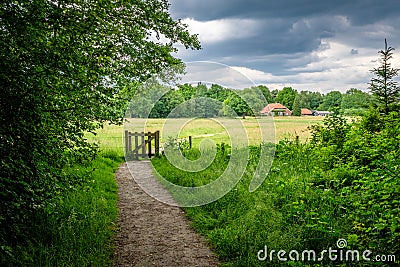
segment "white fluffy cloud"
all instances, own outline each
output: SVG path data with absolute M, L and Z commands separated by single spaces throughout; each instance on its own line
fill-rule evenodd
M 352 53 L 352 47 L 332 40 L 324 40 L 321 45 L 321 48 L 311 53 L 313 61 L 303 66 L 290 69 L 292 74 L 284 75 L 276 75 L 258 70 L 244 67 L 235 67 L 233 68 L 241 72 L 258 84 L 264 84 L 270 87 L 270 89 L 280 89 L 285 86 L 291 86 L 300 91 L 304 90 L 319 91 L 323 93 L 333 90 L 338 90 L 344 92 L 351 88 L 356 88 L 364 90 L 368 90 L 368 83 L 371 78 L 370 70 L 378 64 L 376 61 L 377 57 L 372 49 L 360 49 L 357 54 Z
M 206 21 L 197 21 L 191 18 L 187 18 L 181 21 L 188 25 L 189 31 L 194 34 L 198 34 L 200 41 L 204 44 L 216 43 L 218 42 L 246 38 L 250 37 L 255 34 L 256 30 L 259 26 L 259 24 L 256 20 L 246 19 L 226 19 Z

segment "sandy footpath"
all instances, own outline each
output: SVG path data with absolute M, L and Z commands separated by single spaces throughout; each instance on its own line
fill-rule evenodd
M 130 173 L 126 162 L 120 166 L 115 175 L 119 189 L 118 191 L 119 199 L 119 210 L 118 229 L 115 244 L 114 266 L 189 266 L 218 266 L 218 260 L 212 252 L 204 238 L 198 234 L 190 227 L 190 223 L 185 216 L 184 211 L 177 207 L 170 206 L 156 200 L 145 193 L 137 184 Z M 156 186 L 159 193 L 163 197 L 170 199 L 171 197 L 168 192 L 161 187 L 156 181 L 151 171 L 151 165 L 149 161 L 136 161 L 134 162 L 129 162 L 129 166 L 134 168 L 141 174 L 139 178 L 149 182 L 151 186 Z

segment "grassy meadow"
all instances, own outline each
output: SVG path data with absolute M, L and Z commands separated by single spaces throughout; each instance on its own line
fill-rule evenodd
M 119 151 L 122 156 L 124 144 L 123 134 L 125 129 L 131 132 L 139 131 L 152 132 L 160 130 L 161 143 L 166 142 L 169 135 L 163 136 L 163 128 L 166 126 L 179 130 L 178 138 L 185 138 L 192 135 L 193 147 L 198 147 L 201 141 L 206 138 L 213 140 L 217 144 L 222 143 L 231 144 L 229 134 L 222 125 L 229 120 L 224 118 L 212 119 L 205 119 L 201 118 L 192 120 L 188 119 L 135 119 L 127 119 L 123 126 L 105 124 L 103 128 L 97 131 L 97 135 L 87 134 L 86 137 L 89 141 L 98 143 L 102 149 Z M 243 123 L 247 136 L 240 133 L 235 135 L 235 131 L 231 134 L 244 143 L 248 140 L 250 145 L 259 145 L 262 141 L 260 127 L 268 127 L 267 132 L 273 132 L 273 127 L 275 127 L 275 142 L 288 138 L 293 138 L 298 135 L 301 142 L 306 142 L 310 137 L 309 126 L 322 123 L 324 117 L 275 117 L 272 124 L 271 118 L 265 118 L 257 119 L 250 117 L 243 119 L 239 118 L 235 119 L 239 127 Z M 272 140 L 272 137 L 267 139 Z

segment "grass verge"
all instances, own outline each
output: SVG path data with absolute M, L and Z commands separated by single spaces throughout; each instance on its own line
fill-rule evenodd
M 36 214 L 32 224 L 31 235 L 27 244 L 22 244 L 10 249 L 10 254 L 7 261 L 1 264 L 11 266 L 111 266 L 113 250 L 113 238 L 116 228 L 115 224 L 118 212 L 117 205 L 117 187 L 114 177 L 114 173 L 123 159 L 115 151 L 102 152 L 88 167 L 76 169 L 82 175 L 89 173 L 85 183 L 65 193 L 54 198 L 50 205 Z
M 252 147 L 249 164 L 243 177 L 233 189 L 223 197 L 212 203 L 202 206 L 184 209 L 194 228 L 208 239 L 222 262 L 222 266 L 275 266 L 279 266 L 277 262 L 263 262 L 257 260 L 257 252 L 267 245 L 272 249 L 292 249 L 299 248 L 301 243 L 304 229 L 302 224 L 298 225 L 287 223 L 285 214 L 282 208 L 294 201 L 298 196 L 305 193 L 304 183 L 309 178 L 298 174 L 296 168 L 292 168 L 294 162 L 286 162 L 282 160 L 276 160 L 268 176 L 261 187 L 251 194 L 248 190 L 249 184 L 255 170 L 259 151 L 258 147 Z M 178 170 L 168 162 L 166 158 L 162 157 L 153 159 L 153 165 L 164 178 L 172 182 L 185 186 L 192 186 L 203 182 L 206 177 L 213 177 L 217 174 L 215 170 L 222 167 L 221 164 L 213 164 L 199 174 L 185 172 Z M 218 153 L 216 162 L 227 160 L 226 155 Z M 296 161 L 292 157 L 290 161 Z
M 293 142 L 282 141 L 278 145 L 274 161 L 270 171 L 262 185 L 255 192 L 249 192 L 248 188 L 258 163 L 260 147 L 256 146 L 250 147 L 250 155 L 246 171 L 236 186 L 223 197 L 212 203 L 202 206 L 190 208 L 185 208 L 187 215 L 192 222 L 193 227 L 208 239 L 222 262 L 222 266 L 348 266 L 345 262 L 339 262 L 328 261 L 327 256 L 321 261 L 316 260 L 321 256 L 320 252 L 331 247 L 335 250 L 337 239 L 346 238 L 349 242 L 349 248 L 358 248 L 352 243 L 349 235 L 352 231 L 352 224 L 347 210 L 345 201 L 341 195 L 328 188 L 319 188 L 315 186 L 319 169 L 315 167 L 315 160 L 311 157 L 312 151 L 309 145 Z M 199 174 L 180 171 L 170 164 L 165 157 L 153 159 L 153 164 L 159 173 L 167 180 L 185 186 L 191 186 L 201 184 L 210 180 L 216 174 L 216 169 L 224 164 L 213 164 Z M 288 259 L 290 251 L 294 250 L 300 253 L 299 260 L 283 262 L 278 260 L 277 252 L 281 250 L 288 252 L 284 256 Z M 316 252 L 316 259 L 301 260 L 302 251 L 312 250 Z M 226 155 L 222 153 L 217 153 L 218 162 L 226 160 Z M 297 257 L 296 253 L 290 256 Z M 259 256 L 265 259 L 260 261 Z

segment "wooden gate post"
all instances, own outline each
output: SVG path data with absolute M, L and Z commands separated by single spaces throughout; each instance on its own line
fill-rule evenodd
M 129 140 L 129 131 L 126 130 L 125 133 L 125 137 L 124 135 L 125 139 L 125 154 L 128 154 L 129 152 L 128 144 Z
M 151 145 L 152 137 L 152 133 L 150 132 L 148 132 L 148 157 L 151 158 L 152 154 L 152 149 Z
M 143 131 L 141 134 L 141 141 L 142 151 L 141 156 L 144 157 L 145 157 L 146 153 L 145 138 L 145 134 Z

